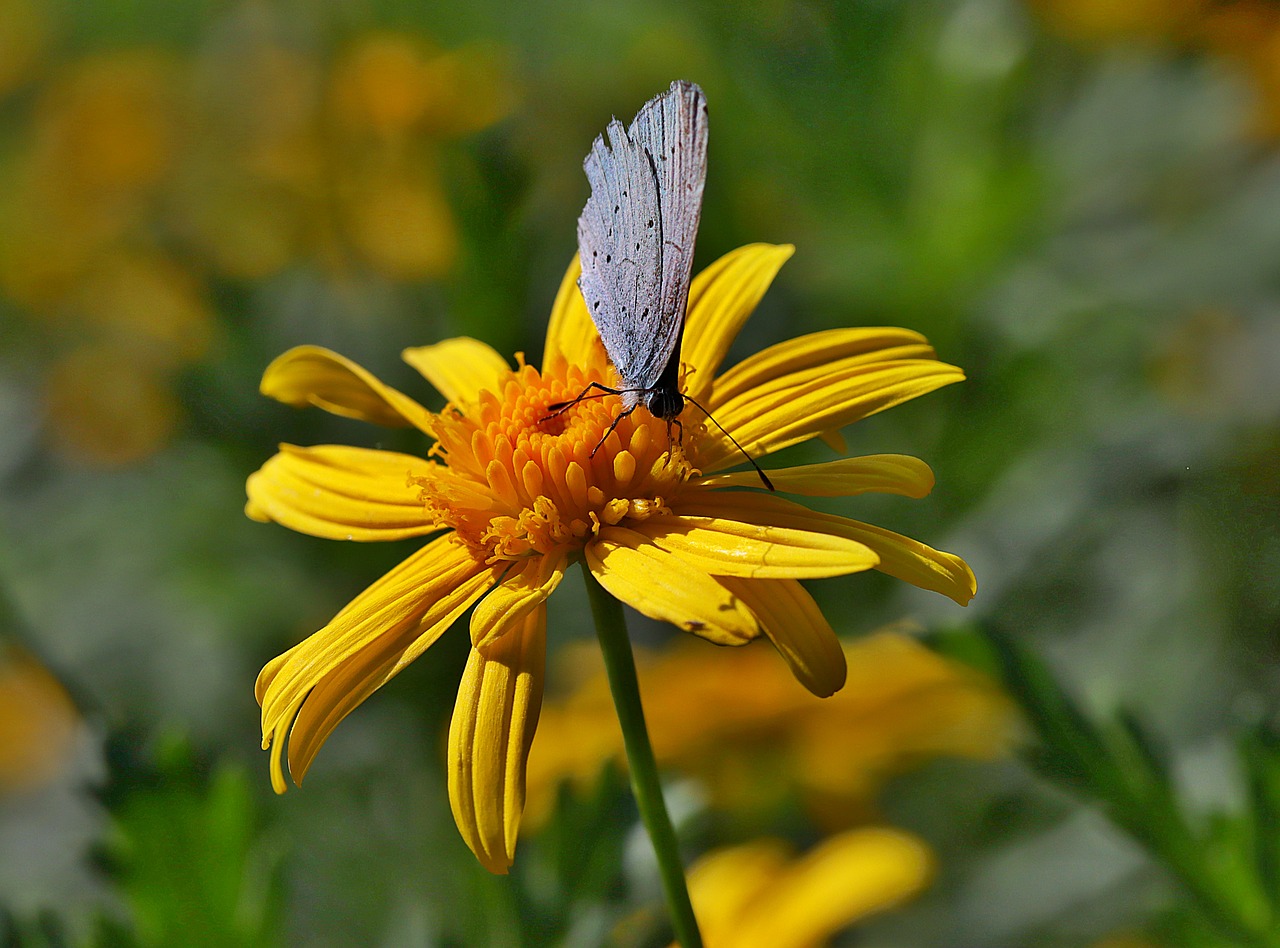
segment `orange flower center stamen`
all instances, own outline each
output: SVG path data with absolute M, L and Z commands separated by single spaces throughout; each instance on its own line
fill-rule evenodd
M 451 528 L 489 563 L 579 548 L 604 526 L 670 512 L 667 503 L 694 472 L 679 445 L 669 439 L 666 425 L 641 408 L 623 419 L 606 435 L 623 406 L 619 396 L 594 393 L 575 402 L 591 382 L 604 382 L 596 373 L 577 366 L 557 366 L 545 375 L 522 363 L 497 391 L 484 390 L 465 411 L 452 404 L 435 417 L 431 432 L 438 441 L 431 451 L 446 464 L 413 478 L 429 516 Z M 566 410 L 554 414 L 551 406 L 572 402 Z

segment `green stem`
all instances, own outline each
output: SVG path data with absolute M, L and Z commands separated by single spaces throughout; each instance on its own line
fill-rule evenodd
M 702 940 L 690 901 L 676 837 L 663 797 L 656 763 L 645 724 L 634 661 L 621 604 L 604 590 L 583 562 L 582 567 L 612 694 L 622 731 L 629 768 L 631 784 L 640 815 L 652 842 L 677 941 L 684 948 L 701 948 Z

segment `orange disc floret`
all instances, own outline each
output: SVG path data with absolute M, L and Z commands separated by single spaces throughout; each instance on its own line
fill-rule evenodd
M 544 375 L 523 363 L 495 391 L 485 390 L 464 410 L 452 405 L 433 419 L 431 434 L 437 439 L 432 451 L 445 464 L 413 478 L 429 516 L 450 527 L 489 563 L 579 548 L 602 527 L 670 512 L 667 502 L 693 473 L 678 444 L 671 441 L 665 423 L 646 412 L 634 412 L 615 422 L 623 408 L 620 396 L 593 391 L 580 398 L 591 384 L 602 382 L 597 373 L 573 365 Z

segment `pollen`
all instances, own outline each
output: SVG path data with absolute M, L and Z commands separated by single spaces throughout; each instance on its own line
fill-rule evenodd
M 523 363 L 493 390 L 482 391 L 468 406 L 450 405 L 433 420 L 431 434 L 437 439 L 431 453 L 445 463 L 411 479 L 428 514 L 440 525 L 450 527 L 488 563 L 580 548 L 604 527 L 671 512 L 668 503 L 695 472 L 663 423 L 641 408 L 614 423 L 623 409 L 621 397 L 589 389 L 590 384 L 606 382 L 591 370 L 558 364 L 545 375 Z

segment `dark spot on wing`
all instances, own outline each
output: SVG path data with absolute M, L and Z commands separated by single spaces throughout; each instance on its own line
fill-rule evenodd
M 606 257 L 606 263 L 611 263 L 611 255 L 607 254 Z

